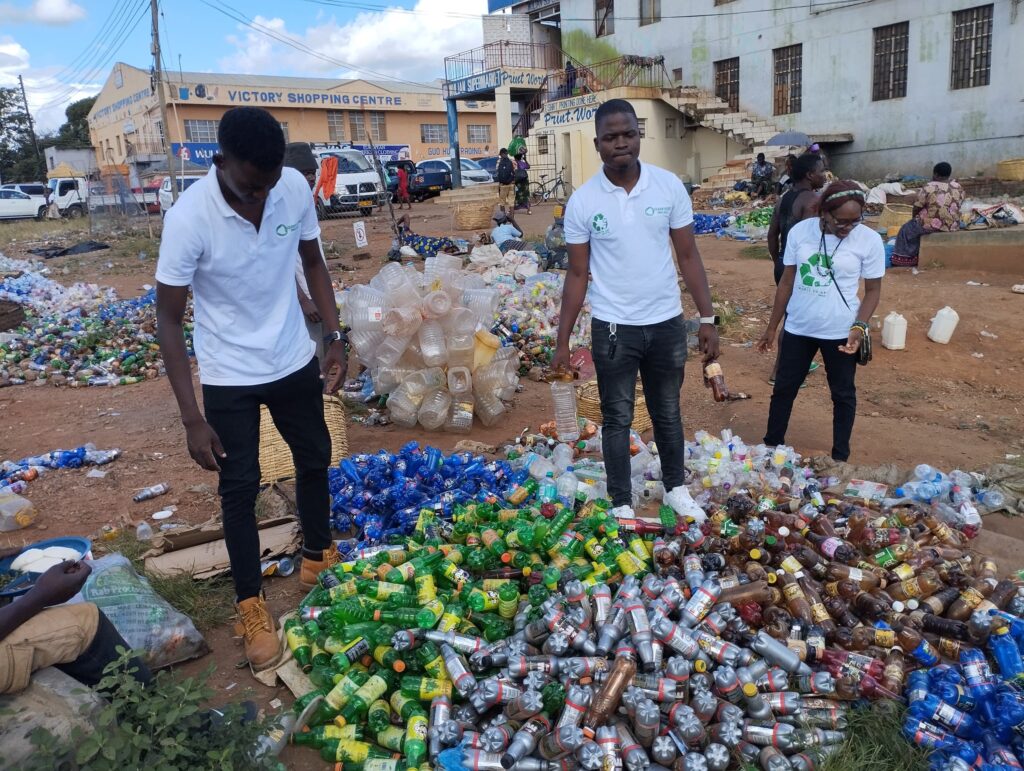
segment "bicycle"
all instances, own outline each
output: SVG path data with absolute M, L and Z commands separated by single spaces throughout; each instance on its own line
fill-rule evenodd
M 554 180 L 546 181 L 547 175 L 540 175 L 541 182 L 532 182 L 529 187 L 530 199 L 533 204 L 538 204 L 552 200 L 561 203 L 565 202 L 571 195 L 573 191 L 572 184 L 563 178 L 564 165 Z

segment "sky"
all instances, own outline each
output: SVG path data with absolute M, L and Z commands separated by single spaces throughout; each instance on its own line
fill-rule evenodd
M 487 12 L 487 0 L 233 0 L 162 0 L 160 33 L 165 67 L 170 70 L 347 78 L 398 79 L 421 83 L 443 76 L 444 57 L 482 44 L 481 16 Z M 41 133 L 54 130 L 65 120 L 64 109 L 71 102 L 98 92 L 117 60 L 145 69 L 150 67 L 150 0 L 0 0 L 0 86 L 17 86 L 19 74 L 23 77 L 30 109 Z

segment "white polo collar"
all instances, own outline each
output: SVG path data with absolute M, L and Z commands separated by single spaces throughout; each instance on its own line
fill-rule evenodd
M 245 219 L 228 204 L 224 196 L 217 178 L 217 167 L 212 164 L 207 176 L 212 178 L 208 187 L 208 194 L 214 206 L 223 217 L 227 218 L 236 217 L 240 219 Z M 269 208 L 265 207 L 264 216 L 269 211 L 273 211 L 275 203 L 282 197 L 283 193 L 279 179 L 278 183 L 271 189 L 267 201 Z
M 640 163 L 641 172 L 638 180 L 632 191 L 628 195 L 638 194 L 647 188 L 650 181 L 650 177 L 646 165 Z M 602 165 L 600 176 L 600 181 L 602 188 L 605 192 L 612 193 L 618 190 L 625 190 L 620 186 L 615 184 L 609 180 Z

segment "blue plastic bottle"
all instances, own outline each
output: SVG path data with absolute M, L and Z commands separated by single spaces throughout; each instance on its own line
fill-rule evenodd
M 1024 663 L 1016 643 L 1008 626 L 1001 626 L 992 633 L 989 639 L 989 644 L 1000 674 L 1005 679 L 1010 679 L 1024 672 Z
M 1022 768 L 1019 760 L 1013 751 L 991 734 L 986 733 L 982 737 L 985 759 L 988 763 L 999 766 L 1020 769 Z
M 1011 692 L 1002 692 L 997 695 L 996 702 L 1000 723 L 1020 736 L 1024 736 L 1024 704 Z
M 994 707 L 994 697 L 996 689 L 996 681 L 983 652 L 976 649 L 963 650 L 960 658 L 964 676 L 966 680 L 968 689 L 977 703 L 977 708 L 983 720 L 990 722 L 996 722 Z
M 983 730 L 975 718 L 945 702 L 934 694 L 930 694 L 924 698 L 911 704 L 909 710 L 912 715 L 942 727 L 959 738 L 970 739 L 978 738 Z
M 929 694 L 930 686 L 928 673 L 926 670 L 918 669 L 910 673 L 907 678 L 906 695 L 909 704 L 912 704 L 923 699 Z

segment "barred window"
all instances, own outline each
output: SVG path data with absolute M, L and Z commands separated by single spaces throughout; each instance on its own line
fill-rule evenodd
M 993 16 L 993 4 L 953 12 L 953 30 L 951 88 L 957 89 L 987 86 L 990 82 Z
M 639 25 L 644 26 L 661 21 L 661 0 L 639 0 L 639 12 L 640 20 Z
M 467 124 L 467 142 L 473 144 L 490 144 L 491 140 L 491 127 L 488 125 L 477 125 Z
M 215 120 L 208 120 L 184 119 L 185 137 L 185 142 L 206 143 L 216 143 L 219 121 Z
M 909 22 L 903 22 L 874 29 L 874 60 L 872 100 L 877 101 L 905 97 L 907 90 L 908 55 L 909 43 Z
M 420 124 L 421 136 L 421 143 L 426 144 L 443 144 L 447 143 L 447 124 Z
M 614 0 L 595 0 L 594 7 L 594 14 L 596 26 L 596 31 L 595 36 L 600 37 L 614 34 Z
M 383 142 L 387 141 L 386 121 L 386 113 L 382 111 L 372 111 L 368 113 L 370 126 L 370 133 L 371 137 L 374 142 Z
M 802 112 L 802 43 L 781 48 L 774 49 L 774 114 L 779 115 Z
M 328 110 L 326 114 L 328 130 L 328 137 L 330 142 L 339 142 L 345 140 L 345 127 L 344 112 L 336 110 Z

